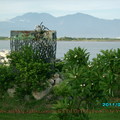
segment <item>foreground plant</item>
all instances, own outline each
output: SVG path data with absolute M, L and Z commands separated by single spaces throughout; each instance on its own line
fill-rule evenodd
M 16 90 L 16 94 L 19 96 L 24 97 L 26 95 L 31 95 L 32 91 L 40 91 L 44 90 L 49 86 L 48 79 L 51 75 L 51 67 L 49 63 L 46 63 L 42 60 L 37 58 L 37 57 L 32 48 L 28 46 L 24 47 L 19 51 L 12 52 L 8 57 L 10 62 L 10 66 L 13 70 L 15 75 L 15 79 L 14 83 L 17 87 Z
M 0 96 L 1 98 L 3 94 L 4 95 L 8 88 L 12 88 L 14 85 L 15 78 L 14 74 L 12 70 L 9 66 L 1 65 L 0 66 Z
M 89 54 L 84 51 L 83 49 L 79 48 L 75 48 L 74 50 L 70 50 L 65 56 L 65 60 L 64 58 L 65 63 L 63 71 L 64 72 L 65 80 L 59 85 L 55 87 L 54 92 L 58 97 L 59 95 L 59 100 L 58 100 L 56 105 L 55 103 L 54 109 L 59 110 L 68 110 L 75 109 L 79 111 L 79 114 L 75 113 L 67 113 L 67 114 L 63 112 L 59 113 L 56 113 L 56 116 L 61 120 L 69 119 L 74 120 L 87 120 L 89 119 L 86 113 L 85 114 L 85 110 L 95 108 L 101 105 L 102 102 L 108 102 L 106 101 L 110 98 L 109 97 L 113 96 L 113 92 L 114 90 L 118 90 L 120 79 L 119 68 L 120 70 L 120 49 L 116 50 L 110 50 L 102 51 L 102 54 L 98 54 L 97 56 L 98 57 L 93 59 L 93 61 L 89 62 L 88 59 Z
M 61 99 L 57 101 L 57 103 L 54 107 L 55 110 L 61 110 L 64 112 L 57 113 L 56 116 L 61 120 L 67 120 L 65 119 L 74 120 L 87 120 L 89 119 L 87 115 L 82 111 L 79 109 L 85 108 L 81 105 L 84 104 L 86 104 L 86 97 L 87 97 L 84 91 L 86 91 L 86 89 L 85 89 L 89 81 L 86 81 L 87 79 L 81 77 L 82 74 L 84 70 L 87 71 L 84 69 L 86 65 L 87 67 L 89 57 L 89 53 L 87 53 L 85 49 L 81 49 L 79 46 L 78 48 L 74 48 L 74 50 L 70 50 L 65 54 L 64 61 L 63 71 L 62 71 L 64 74 L 64 78 L 65 80 L 59 85 L 55 87 L 54 92 L 58 97 L 59 95 Z M 63 111 L 65 110 L 67 111 L 73 109 L 80 110 L 76 113 L 67 113 Z M 86 105 L 85 107 L 87 107 Z
M 103 80 L 102 82 L 104 83 L 105 81 L 106 85 L 106 87 L 103 83 L 102 87 L 103 86 L 107 88 L 108 95 L 111 97 L 115 97 L 113 96 L 119 97 L 120 83 L 120 50 L 119 48 L 116 50 L 101 50 L 101 54 L 98 54 L 96 58 L 94 58 L 92 63 L 95 67 L 94 68 L 96 67 L 96 71 Z

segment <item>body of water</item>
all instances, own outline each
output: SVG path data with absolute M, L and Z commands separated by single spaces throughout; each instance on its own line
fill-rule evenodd
M 79 47 L 87 49 L 87 52 L 90 52 L 90 59 L 94 58 L 95 56 L 96 58 L 96 54 L 101 52 L 100 51 L 100 50 L 113 49 L 115 49 L 120 48 L 120 42 L 90 42 L 84 41 L 86 42 L 80 41 L 58 41 L 57 44 L 57 52 L 56 57 L 59 58 L 63 58 L 65 53 L 70 49 L 74 49 L 74 47 Z M 8 40 L 0 40 L 0 50 L 6 49 L 10 49 L 10 41 Z
M 84 41 L 85 42 L 81 41 L 58 41 L 57 44 L 57 58 L 59 58 L 63 57 L 66 52 L 70 49 L 74 49 L 74 47 L 80 47 L 88 50 L 86 51 L 89 52 L 90 52 L 90 59 L 94 58 L 94 56 L 95 58 L 97 54 L 100 53 L 101 50 L 111 49 L 115 49 L 120 48 L 120 42 L 96 42 L 92 41 L 94 42 L 90 42 Z
M 0 51 L 3 50 L 7 49 L 8 51 L 10 48 L 10 40 L 0 40 Z

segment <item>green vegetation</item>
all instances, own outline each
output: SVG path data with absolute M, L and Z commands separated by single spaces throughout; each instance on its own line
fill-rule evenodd
M 17 120 L 15 119 L 20 120 L 53 120 L 53 118 L 49 117 L 52 115 L 50 114 L 34 114 L 36 113 L 30 114 L 32 113 L 28 114 L 13 114 L 7 113 L 9 114 L 5 113 L 1 113 L 3 114 L 0 114 L 0 119 L 3 120 Z M 90 116 L 91 120 L 119 120 L 120 116 L 120 113 L 94 113 L 90 114 Z M 54 120 L 60 120 L 58 118 L 54 118 Z
M 56 41 L 120 41 L 120 38 L 82 38 L 68 37 L 61 37 L 56 39 L 58 40 Z M 22 37 L 24 39 L 28 39 L 28 37 L 31 39 L 33 39 L 33 36 L 28 36 L 25 38 L 24 36 L 20 35 L 18 38 L 18 39 Z M 0 37 L 0 40 L 10 40 L 10 38 L 8 37 Z
M 61 37 L 56 40 L 61 41 L 120 41 L 120 39 L 114 38 L 82 38 L 68 37 Z
M 85 52 L 87 51 L 78 47 L 79 48 L 74 48 L 74 50 L 69 50 L 65 55 L 64 61 L 65 63 L 63 68 L 63 72 L 65 77 L 63 82 L 58 86 L 56 86 L 54 91 L 57 96 L 61 96 L 62 99 L 58 100 L 54 107 L 57 110 L 62 109 L 66 110 L 75 109 L 79 110 L 83 109 L 87 110 L 88 109 L 96 109 L 102 104 L 100 103 L 105 103 L 109 101 L 110 98 L 115 96 L 115 91 L 116 93 L 116 97 L 120 96 L 119 95 L 118 93 L 120 82 L 120 75 L 119 71 L 120 67 L 119 62 L 120 64 L 120 49 L 116 50 L 110 50 L 102 51 L 101 50 L 102 54 L 98 54 L 97 58 L 93 59 L 92 63 L 88 61 L 89 59 L 89 53 Z M 89 119 L 87 114 L 86 114 L 82 111 L 81 110 L 78 114 L 72 113 L 74 114 L 66 113 L 59 113 L 55 115 L 60 118 L 62 120 L 70 119 L 71 120 L 79 120 L 79 119 L 83 120 L 87 120 Z
M 120 88 L 120 49 L 114 50 L 102 50 L 100 54 L 95 58 L 91 61 L 88 60 L 90 55 L 88 51 L 79 47 L 73 50 L 69 50 L 65 55 L 63 61 L 56 62 L 55 69 L 51 69 L 51 65 L 41 60 L 35 59 L 38 57 L 34 53 L 31 47 L 25 46 L 20 51 L 12 52 L 8 57 L 10 66 L 0 65 L 0 106 L 0 110 L 6 111 L 19 109 L 16 114 L 12 113 L 0 113 L 0 118 L 3 120 L 15 120 L 16 118 L 19 120 L 31 120 L 35 119 L 48 120 L 52 120 L 54 117 L 54 120 L 95 120 L 118 120 L 120 117 L 120 108 L 112 106 L 110 107 L 104 107 L 100 104 L 105 103 L 120 103 L 120 94 L 119 96 Z M 35 90 L 36 91 L 41 91 L 48 87 L 48 80 L 56 70 L 58 72 L 63 76 L 63 81 L 59 85 L 55 85 L 50 93 L 41 100 L 36 100 L 32 98 L 31 92 Z M 8 96 L 7 89 L 15 86 L 17 86 L 15 94 L 16 97 L 12 98 Z M 106 109 L 106 111 L 113 110 L 117 112 L 111 112 L 91 113 L 86 113 L 87 110 L 91 111 L 93 110 L 97 111 L 98 110 Z M 45 110 L 63 111 L 65 112 L 45 113 L 38 113 L 38 111 L 47 111 Z M 31 96 L 31 100 L 27 101 L 23 98 L 27 95 Z M 69 113 L 65 111 L 74 109 L 78 111 Z M 32 111 L 34 112 L 26 113 L 27 110 Z M 51 98 L 47 97 L 51 95 Z
M 59 120 L 59 118 L 52 115 L 54 114 L 50 112 L 45 112 L 48 111 L 53 110 L 52 106 L 56 103 L 56 99 L 55 101 L 54 97 L 50 100 L 49 100 L 46 98 L 37 101 L 33 100 L 27 101 L 21 101 L 15 98 L 13 98 L 9 97 L 6 93 L 2 99 L 0 99 L 0 119 L 5 120 L 17 120 L 15 119 L 22 120 L 35 120 L 33 119 L 40 120 L 53 120 L 54 117 L 54 120 Z M 107 120 L 119 120 L 120 114 L 120 112 L 94 112 L 90 113 L 88 113 L 90 120 L 102 120 L 100 119 Z M 114 110 L 118 109 L 120 111 L 119 107 L 117 108 L 109 108 L 111 107 L 106 108 L 106 107 L 104 108 L 100 106 L 99 109 L 100 110 L 104 109 L 108 110 L 110 109 Z M 120 100 L 114 99 L 114 102 L 120 102 Z M 6 111 L 9 113 L 4 112 L 3 114 L 2 111 Z M 45 113 L 40 113 L 42 111 Z M 113 100 L 110 101 L 113 102 Z M 16 113 L 14 112 L 15 110 L 16 112 Z M 12 112 L 9 112 L 10 111 Z
M 0 115 L 0 119 L 2 120 L 53 120 L 53 119 L 52 119 L 50 118 L 50 114 L 33 114 L 35 113 L 31 114 L 32 113 L 24 114 L 11 114 L 7 113 L 9 114 L 3 113 L 1 114 Z M 58 119 L 54 119 L 55 120 L 59 120 Z
M 98 72 L 99 76 L 103 77 L 103 81 L 102 79 L 101 84 L 102 86 L 108 88 L 105 90 L 109 92 L 107 94 L 111 96 L 112 97 L 120 97 L 119 93 L 120 91 L 120 85 L 119 87 L 120 83 L 120 49 L 114 50 L 110 49 L 112 50 L 105 50 L 107 51 L 101 50 L 101 54 L 99 54 L 98 53 L 97 58 L 94 58 L 92 63 L 91 63 L 95 68 L 96 66 L 95 70 L 97 74 Z M 103 83 L 104 82 L 106 83 Z
M 0 89 L 2 90 L 7 90 L 5 89 L 12 88 L 12 87 L 16 86 L 16 92 L 15 94 L 22 99 L 26 96 L 24 95 L 31 95 L 32 91 L 41 91 L 47 88 L 49 85 L 48 81 L 47 81 L 50 77 L 52 73 L 51 70 L 51 65 L 48 63 L 46 63 L 40 59 L 37 59 L 37 54 L 32 49 L 32 47 L 24 46 L 26 47 L 21 48 L 21 50 L 16 52 L 13 51 L 8 57 L 9 59 L 10 66 L 2 66 L 1 73 L 2 71 L 1 77 L 2 75 L 1 83 L 2 81 L 1 86 L 2 86 L 4 82 L 6 88 L 1 89 L 3 88 L 1 87 Z M 9 73 L 8 74 L 6 74 L 10 76 L 5 77 L 7 76 L 5 75 L 7 70 L 5 69 L 9 69 L 13 71 Z M 13 74 L 12 75 L 12 76 L 9 75 Z M 8 81 L 10 82 L 7 82 Z M 9 84 L 11 85 L 8 85 Z
M 9 38 L 7 37 L 1 37 L 0 35 L 0 40 L 9 40 Z
M 6 89 L 11 88 L 14 80 L 14 74 L 11 68 L 7 66 L 1 65 L 0 66 L 0 98 L 1 98 L 3 94 L 4 96 L 4 93 L 8 90 Z

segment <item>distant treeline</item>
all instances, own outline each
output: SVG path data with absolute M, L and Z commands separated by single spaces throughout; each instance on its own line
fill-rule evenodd
M 57 40 L 62 41 L 117 41 L 115 40 L 120 41 L 120 37 L 119 39 L 117 38 L 82 38 L 68 37 L 59 37 L 61 38 L 57 38 Z
M 0 36 L 0 40 L 9 40 L 9 37 L 6 37 Z
M 68 37 L 61 37 L 56 39 L 59 41 L 120 41 L 120 38 L 82 38 Z M 9 40 L 11 38 L 7 37 L 0 36 L 0 40 Z

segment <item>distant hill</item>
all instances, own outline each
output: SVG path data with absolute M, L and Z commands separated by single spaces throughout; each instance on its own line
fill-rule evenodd
M 43 22 L 43 24 L 47 27 L 52 30 L 56 30 L 57 32 L 57 36 L 60 37 L 68 36 L 69 37 L 98 37 L 96 38 L 103 37 L 120 37 L 120 21 L 119 19 L 111 20 L 100 19 L 86 14 L 78 13 L 75 14 L 58 17 L 55 17 L 49 14 L 45 13 L 27 13 L 21 16 L 18 16 L 14 18 L 4 22 L 0 22 L 0 36 L 9 36 L 10 34 L 10 30 L 32 30 L 36 27 L 34 26 L 37 25 Z

